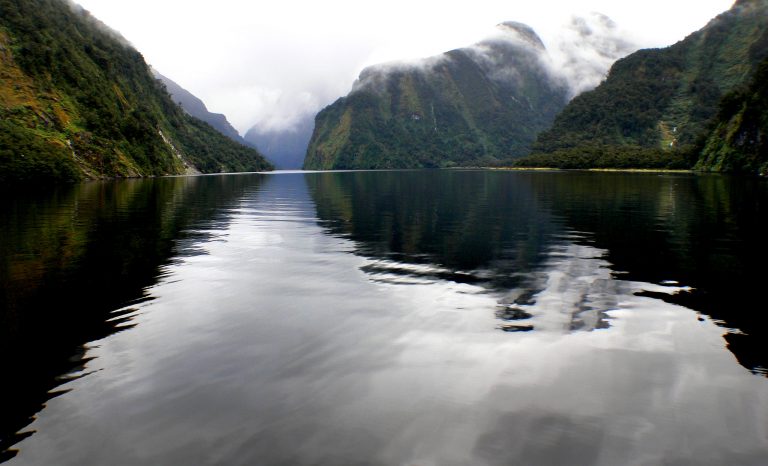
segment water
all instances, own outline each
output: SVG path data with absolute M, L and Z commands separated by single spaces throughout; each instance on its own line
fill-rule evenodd
M 213 176 L 86 184 L 49 193 L 14 193 L 0 209 L 0 329 L 4 391 L 0 404 L 0 457 L 12 464 L 441 464 L 764 464 L 768 454 L 768 337 L 763 296 L 768 232 L 768 186 L 761 180 L 687 175 L 474 171 L 417 171 Z

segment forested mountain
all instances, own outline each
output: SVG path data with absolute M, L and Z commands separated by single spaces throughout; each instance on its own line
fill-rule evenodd
M 541 134 L 534 145 L 534 152 L 541 154 L 525 163 L 570 167 L 615 165 L 692 166 L 698 158 L 697 142 L 708 133 L 711 119 L 717 114 L 721 98 L 750 81 L 760 63 L 768 54 L 768 0 L 740 0 L 728 11 L 720 15 L 703 28 L 674 45 L 661 49 L 641 50 L 615 63 L 607 79 L 594 90 L 576 96 L 556 118 L 552 128 Z M 697 165 L 701 168 L 725 168 L 725 165 L 704 161 Z M 712 149 L 713 141 L 707 146 Z
M 523 24 L 509 22 L 500 25 L 500 35 L 468 48 L 454 50 L 439 56 L 414 62 L 379 65 L 364 70 L 349 95 L 338 100 L 318 114 L 304 165 L 307 169 L 441 167 L 497 164 L 511 158 L 527 154 L 538 132 L 548 127 L 567 101 L 568 90 L 565 82 L 554 78 L 546 62 L 544 45 L 534 31 Z
M 0 0 L 0 182 L 69 180 L 92 178 L 164 175 L 198 171 L 207 172 L 258 170 L 270 169 L 270 165 L 258 152 L 231 141 L 207 124 L 188 115 L 172 101 L 165 89 L 155 80 L 142 56 L 121 37 L 78 6 L 65 0 Z
M 184 88 L 174 81 L 152 68 L 153 75 L 162 82 L 174 102 L 175 102 L 190 115 L 207 123 L 221 133 L 233 140 L 243 145 L 249 145 L 239 134 L 235 128 L 230 124 L 225 115 L 210 112 L 202 100 Z

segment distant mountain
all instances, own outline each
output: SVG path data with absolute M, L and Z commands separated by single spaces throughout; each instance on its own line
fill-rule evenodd
M 373 66 L 364 70 L 349 95 L 338 100 L 318 113 L 304 164 L 306 169 L 443 167 L 497 164 L 505 160 L 527 154 L 537 134 L 551 124 L 555 116 L 567 103 L 568 89 L 565 81 L 554 76 L 547 61 L 545 45 L 531 28 L 519 23 L 509 22 L 499 25 L 499 34 L 472 47 L 454 50 L 438 56 L 409 63 L 396 63 Z
M 293 126 L 286 129 L 276 130 L 265 130 L 255 126 L 248 131 L 244 138 L 247 143 L 256 148 L 271 162 L 279 169 L 301 169 L 309 142 L 313 132 L 314 120 L 312 116 L 306 116 Z
M 748 83 L 761 60 L 768 56 L 768 0 L 740 0 L 728 11 L 718 16 L 703 28 L 674 45 L 661 49 L 641 50 L 615 63 L 608 77 L 600 86 L 573 99 L 556 119 L 552 128 L 539 135 L 533 150 L 539 154 L 534 160 L 548 165 L 563 166 L 583 166 L 613 164 L 643 165 L 647 160 L 652 163 L 692 166 L 698 156 L 695 145 L 708 131 L 710 120 L 717 114 L 720 98 Z M 699 167 L 713 168 L 726 166 L 702 162 Z
M 163 83 L 174 102 L 181 106 L 188 114 L 207 123 L 222 134 L 239 143 L 244 145 L 248 145 L 235 129 L 228 121 L 225 115 L 216 113 L 210 113 L 203 101 L 191 93 L 169 78 L 152 68 L 153 75 Z
M 207 124 L 188 115 L 172 101 L 165 89 L 155 80 L 142 56 L 119 35 L 75 4 L 64 0 L 0 0 L 0 182 L 71 181 L 88 178 L 151 176 L 197 172 L 268 170 L 272 166 L 256 151 L 231 141 Z

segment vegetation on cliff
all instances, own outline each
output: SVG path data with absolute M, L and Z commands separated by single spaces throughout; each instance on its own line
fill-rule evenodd
M 505 23 L 500 26 L 505 35 L 481 43 L 471 48 L 461 49 L 415 63 L 383 65 L 365 69 L 350 94 L 321 111 L 317 116 L 304 167 L 310 169 L 405 168 L 493 165 L 528 153 L 536 134 L 550 125 L 557 112 L 566 104 L 567 87 L 552 77 L 543 60 L 544 46 L 533 30 L 519 23 Z
M 64 0 L 0 0 L 0 182 L 13 182 L 39 180 L 71 181 L 89 178 L 168 175 L 196 171 L 209 172 L 259 170 L 269 169 L 270 165 L 256 151 L 234 143 L 206 124 L 188 115 L 172 101 L 164 87 L 155 80 L 142 56 L 121 37 L 94 18 L 85 10 Z
M 754 163 L 732 157 L 726 163 L 713 154 L 723 154 L 718 139 L 729 131 L 721 126 L 712 136 L 708 137 L 719 108 L 736 109 L 734 92 L 750 81 L 761 61 L 768 56 L 768 0 L 744 0 L 736 3 L 733 8 L 714 19 L 707 26 L 668 48 L 639 51 L 615 63 L 605 81 L 595 89 L 575 97 L 557 117 L 552 127 L 540 134 L 534 146 L 534 155 L 517 163 L 528 166 L 537 165 L 566 167 L 637 167 L 660 168 L 684 166 L 729 171 L 752 170 Z M 749 116 L 759 112 L 759 100 L 752 99 Z M 734 141 L 751 130 L 744 128 L 728 136 Z M 708 140 L 706 150 L 702 145 L 703 138 Z M 758 150 L 757 146 L 750 146 L 753 152 Z
M 696 148 L 701 155 L 695 168 L 702 170 L 759 173 L 768 176 L 768 59 L 764 59 L 760 64 L 749 86 L 731 93 L 722 99 L 719 112 L 713 123 L 709 136 Z

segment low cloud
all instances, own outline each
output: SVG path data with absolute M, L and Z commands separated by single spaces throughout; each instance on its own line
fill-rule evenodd
M 571 98 L 597 86 L 605 77 L 612 64 L 617 60 L 637 50 L 639 46 L 626 38 L 630 36 L 608 17 L 599 13 L 592 13 L 585 16 L 572 17 L 569 23 L 565 25 L 553 39 L 549 54 L 553 74 L 562 78 L 567 83 Z
M 499 24 L 494 31 L 483 40 L 461 50 L 486 71 L 491 79 L 508 82 L 521 79 L 520 70 L 524 68 L 541 68 L 547 71 L 555 86 L 567 88 L 569 98 L 596 87 L 604 78 L 615 61 L 637 50 L 639 46 L 626 38 L 628 34 L 622 30 L 608 17 L 599 13 L 591 13 L 584 16 L 573 16 L 550 38 L 548 48 L 533 28 L 522 23 L 510 21 Z M 429 73 L 439 64 L 451 58 L 446 52 L 432 57 L 388 62 L 371 66 L 362 71 L 352 87 L 352 91 L 376 89 L 381 92 L 385 89 L 388 77 L 391 73 L 419 71 Z
M 494 24 L 507 19 L 516 19 L 533 27 L 554 56 L 552 66 L 563 70 L 574 93 L 598 83 L 609 61 L 600 52 L 580 50 L 577 45 L 560 51 L 559 44 L 569 44 L 564 36 L 571 34 L 570 41 L 586 41 L 587 48 L 600 44 L 595 38 L 613 30 L 586 18 L 593 34 L 588 38 L 559 30 L 574 11 L 602 11 L 631 30 L 636 43 L 646 46 L 668 45 L 703 25 L 716 14 L 730 7 L 732 0 L 699 0 L 693 9 L 688 3 L 650 0 L 641 4 L 605 0 L 518 2 L 503 0 L 473 0 L 469 2 L 445 2 L 437 7 L 432 3 L 394 0 L 379 8 L 352 0 L 257 2 L 242 0 L 226 0 L 214 3 L 202 0 L 134 0 L 127 2 L 96 0 L 77 0 L 98 18 L 127 37 L 152 65 L 204 101 L 210 110 L 227 115 L 239 131 L 244 132 L 254 124 L 291 127 L 304 114 L 312 114 L 349 92 L 360 71 L 367 66 L 396 59 L 434 56 L 451 49 L 464 47 L 490 35 Z M 568 58 L 583 53 L 595 67 L 578 68 Z
M 255 126 L 264 132 L 289 131 L 297 125 L 308 115 L 316 113 L 324 104 L 317 96 L 308 91 L 287 92 L 283 89 L 257 86 L 243 86 L 229 89 L 225 92 L 220 92 L 214 100 L 216 107 L 234 109 L 226 115 L 231 124 L 242 133 Z M 258 113 L 254 114 L 255 109 Z

